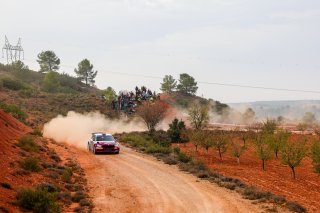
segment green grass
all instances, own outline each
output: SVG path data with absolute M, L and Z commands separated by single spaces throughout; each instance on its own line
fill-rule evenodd
M 18 146 L 24 150 L 30 152 L 38 152 L 39 150 L 39 146 L 35 143 L 34 139 L 30 136 L 24 136 L 20 138 L 17 145 Z
M 41 170 L 41 168 L 39 164 L 39 160 L 35 158 L 31 157 L 28 157 L 21 161 L 21 164 L 22 168 L 28 171 L 35 172 L 37 172 Z
M 0 108 L 4 110 L 5 112 L 10 114 L 17 119 L 24 123 L 26 122 L 27 117 L 28 117 L 26 113 L 20 109 L 21 108 L 13 104 L 10 104 L 0 103 Z
M 24 209 L 29 210 L 35 213 L 42 213 L 46 212 L 55 213 L 60 212 L 60 209 L 58 204 L 56 200 L 56 194 L 54 193 L 49 193 L 48 191 L 40 189 L 29 189 L 25 188 L 20 190 L 19 190 L 17 194 L 17 202 L 18 206 Z

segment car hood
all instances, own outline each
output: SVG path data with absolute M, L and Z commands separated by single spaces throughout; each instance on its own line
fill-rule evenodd
M 99 141 L 95 142 L 98 143 L 102 145 L 114 145 L 117 143 L 114 141 Z

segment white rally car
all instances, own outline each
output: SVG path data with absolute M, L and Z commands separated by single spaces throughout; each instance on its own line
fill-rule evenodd
M 92 135 L 88 142 L 87 146 L 89 151 L 93 152 L 94 154 L 99 153 L 108 153 L 119 154 L 120 148 L 119 144 L 115 138 L 110 134 L 108 134 L 100 132 L 95 132 L 97 133 L 92 133 Z

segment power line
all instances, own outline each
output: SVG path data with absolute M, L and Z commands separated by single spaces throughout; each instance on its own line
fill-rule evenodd
M 199 84 L 212 85 L 222 86 L 229 87 L 233 87 L 244 88 L 255 89 L 268 90 L 279 91 L 294 92 L 307 93 L 320 94 L 320 91 L 312 90 L 301 90 L 297 89 L 279 88 L 270 87 L 258 86 L 246 85 L 236 84 L 222 83 L 218 82 L 214 82 L 198 81 Z M 120 75 L 131 76 L 136 77 L 140 77 L 154 79 L 163 79 L 163 77 L 150 75 L 137 74 L 121 72 L 109 71 L 105 71 L 105 70 L 102 72 L 109 73 Z M 76 67 L 75 66 L 67 64 L 62 64 L 64 65 L 60 65 L 60 67 L 72 68 Z M 34 62 L 34 60 L 26 59 L 25 60 L 32 62 Z
M 222 83 L 214 82 L 210 82 L 198 81 L 199 84 L 216 85 L 220 86 L 235 87 L 243 88 L 258 89 L 269 90 L 282 91 L 293 92 L 312 93 L 320 94 L 320 91 L 306 90 L 291 89 L 281 88 L 274 88 L 270 87 L 254 86 L 246 85 L 234 84 Z M 159 79 L 164 79 L 161 77 L 157 76 L 153 76 L 136 74 L 126 73 L 110 71 L 107 71 L 107 72 L 115 74 L 131 76 L 148 78 Z

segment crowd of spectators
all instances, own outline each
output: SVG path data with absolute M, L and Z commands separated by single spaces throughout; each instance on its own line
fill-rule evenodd
M 125 91 L 120 91 L 119 94 L 116 99 L 112 101 L 112 107 L 114 110 L 121 111 L 125 112 L 130 114 L 135 112 L 137 106 L 143 102 L 144 101 L 152 101 L 159 100 L 160 98 L 160 94 L 158 94 L 154 91 L 153 93 L 150 89 L 148 89 L 144 86 L 143 85 L 140 89 L 137 85 L 134 91 L 129 91 L 131 92 Z

